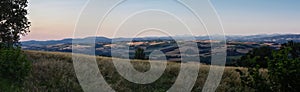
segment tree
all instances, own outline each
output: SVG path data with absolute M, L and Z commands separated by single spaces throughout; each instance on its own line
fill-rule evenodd
M 281 46 L 282 50 L 284 48 L 290 48 L 293 50 L 291 51 L 290 52 L 291 56 L 294 58 L 300 57 L 300 43 L 296 43 L 293 41 L 288 41 L 288 43 L 282 44 L 282 48 Z
M 290 41 L 286 44 L 281 45 L 284 46 L 278 51 L 274 51 L 272 55 L 273 57 L 273 59 L 269 59 L 268 62 L 269 67 L 268 68 L 268 73 L 270 78 L 269 79 L 273 82 L 271 82 L 273 90 L 279 90 L 283 92 L 299 92 L 300 90 L 299 85 L 300 87 L 300 78 L 299 80 L 300 74 L 300 60 L 299 53 L 300 43 L 295 43 L 292 41 Z
M 251 64 L 251 65 L 255 65 L 257 67 L 248 67 L 248 74 L 244 73 L 239 70 L 236 71 L 240 72 L 241 78 L 242 83 L 243 83 L 249 87 L 256 89 L 256 91 L 261 91 L 266 92 L 270 91 L 271 92 L 299 92 L 300 90 L 299 85 L 300 87 L 300 78 L 299 80 L 300 74 L 300 57 L 297 57 L 299 54 L 300 43 L 295 43 L 291 41 L 285 44 L 282 44 L 282 48 L 279 50 L 273 50 L 271 56 L 272 54 L 272 58 L 265 57 L 268 65 L 267 69 L 269 70 L 267 72 L 268 76 L 264 78 L 259 70 L 261 68 L 259 64 L 254 62 L 258 61 L 258 56 L 249 59 Z
M 255 48 L 244 56 L 242 56 L 240 61 L 236 64 L 238 64 L 238 66 L 249 67 L 256 67 L 257 63 L 260 67 L 265 68 L 269 67 L 268 66 L 267 59 L 265 58 L 272 58 L 272 49 L 270 47 L 266 46 L 261 46 L 263 47 Z M 256 60 L 254 61 L 251 59 L 256 58 Z
M 17 47 L 21 44 L 19 44 L 20 36 L 26 35 L 29 31 L 30 23 L 26 15 L 28 14 L 26 9 L 28 1 L 26 0 L 1 0 L 0 3 L 0 44 L 2 45 L 2 49 L 4 47 Z
M 32 62 L 27 59 L 25 54 L 22 52 L 19 41 L 21 36 L 22 36 L 26 35 L 29 31 L 30 23 L 28 20 L 26 15 L 28 14 L 26 9 L 27 5 L 27 0 L 1 0 L 0 3 L 0 70 L 0 90 L 6 92 L 14 92 L 18 90 L 18 87 L 21 87 L 23 82 L 29 74 L 31 70 Z
M 135 54 L 134 58 L 137 59 L 145 59 L 145 55 L 144 50 L 143 48 L 138 48 L 135 50 Z

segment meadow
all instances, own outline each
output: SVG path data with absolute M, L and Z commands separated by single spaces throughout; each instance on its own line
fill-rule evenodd
M 81 92 L 83 91 L 77 79 L 74 68 L 72 62 L 72 53 L 53 52 L 31 51 L 25 51 L 25 55 L 26 54 L 29 60 L 33 62 L 32 70 L 30 76 L 26 80 L 22 89 L 23 91 L 34 92 Z M 118 92 L 138 92 L 142 91 L 147 92 L 164 92 L 170 87 L 171 87 L 175 80 L 178 73 L 180 67 L 180 63 L 168 62 L 167 67 L 162 77 L 154 83 L 150 84 L 143 85 L 139 85 L 132 83 L 120 76 L 114 67 L 112 62 L 112 58 L 108 57 L 97 56 L 97 62 L 101 73 L 107 81 L 110 86 Z M 238 67 L 226 67 L 222 78 L 221 82 L 216 91 L 219 92 L 238 92 L 242 91 L 247 92 L 253 92 L 254 90 L 242 84 L 240 80 L 240 76 L 236 69 L 246 72 L 247 70 L 246 68 Z M 201 92 L 204 84 L 207 78 L 209 69 L 210 69 L 210 65 L 201 64 L 199 75 L 196 82 L 195 86 L 193 88 L 192 92 Z M 149 62 L 141 60 L 132 60 L 131 62 L 135 68 L 139 71 L 147 71 L 150 66 Z M 191 67 L 195 64 L 190 64 Z M 82 56 L 91 57 L 86 55 Z

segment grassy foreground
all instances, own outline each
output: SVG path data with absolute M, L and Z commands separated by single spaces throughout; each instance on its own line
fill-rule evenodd
M 30 77 L 25 81 L 23 91 L 36 92 L 82 92 L 81 86 L 79 84 L 77 80 L 75 72 L 73 68 L 72 59 L 72 54 L 70 53 L 51 52 L 29 51 L 24 51 L 27 55 L 29 60 L 33 61 L 33 68 Z M 104 77 L 111 86 L 114 89 L 118 92 L 137 92 L 144 91 L 149 92 L 147 91 L 154 92 L 165 92 L 169 88 L 170 88 L 175 81 L 181 64 L 175 63 L 168 63 L 167 68 L 162 76 L 159 80 L 152 84 L 142 85 L 138 85 L 130 82 L 120 76 L 114 67 L 111 58 L 105 57 L 97 57 L 98 65 L 101 72 Z M 238 92 L 242 91 L 249 92 L 255 91 L 254 90 L 245 86 L 240 83 L 240 77 L 239 73 L 234 70 L 239 69 L 246 72 L 246 68 L 236 67 L 226 67 L 223 76 L 222 80 L 218 88 L 217 87 L 217 92 Z M 201 92 L 203 86 L 206 80 L 210 65 L 201 65 L 201 66 L 198 78 L 192 92 Z M 150 66 L 149 62 L 136 60 L 131 62 L 138 71 L 144 71 L 149 70 Z

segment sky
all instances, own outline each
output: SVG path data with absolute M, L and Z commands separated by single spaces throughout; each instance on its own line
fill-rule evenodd
M 221 22 L 224 28 L 225 35 L 243 35 L 266 34 L 286 34 L 291 33 L 296 34 L 300 34 L 300 0 L 211 0 L 211 2 L 220 17 Z M 205 35 L 206 33 L 201 24 L 195 22 L 195 18 L 187 9 L 183 8 L 178 4 L 170 2 L 173 0 L 128 0 L 117 7 L 111 12 L 101 26 L 102 30 L 98 32 L 97 36 L 114 37 L 129 37 L 133 35 L 152 36 L 162 36 L 167 35 L 159 31 L 163 30 L 156 29 L 154 27 L 162 27 L 167 30 L 167 32 L 173 35 L 183 35 L 187 32 L 180 21 L 176 21 L 176 17 L 172 17 L 164 12 L 156 11 L 149 11 L 134 15 L 131 13 L 135 10 L 154 7 L 158 9 L 162 9 L 167 10 L 185 20 L 201 32 L 194 34 L 195 35 Z M 29 0 L 29 5 L 28 9 L 29 15 L 29 19 L 32 23 L 30 28 L 31 32 L 26 36 L 22 37 L 22 41 L 33 40 L 57 40 L 67 38 L 72 38 L 77 21 L 84 7 L 88 0 Z M 120 26 L 120 30 L 116 32 L 113 30 L 123 21 L 122 19 L 131 14 L 132 15 L 128 20 L 124 22 L 124 25 Z M 138 34 L 142 28 L 137 28 L 145 25 L 153 25 L 154 28 L 144 29 L 149 31 Z M 154 4 L 155 6 L 140 5 L 144 2 Z M 85 24 L 89 26 L 89 23 Z

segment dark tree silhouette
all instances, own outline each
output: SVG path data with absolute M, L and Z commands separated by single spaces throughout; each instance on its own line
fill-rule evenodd
M 144 50 L 143 48 L 139 48 L 135 50 L 135 54 L 134 58 L 137 59 L 145 59 L 145 55 Z
M 28 1 L 26 0 L 1 0 L 0 3 L 0 44 L 1 44 L 7 47 L 17 46 L 21 45 L 19 44 L 20 36 L 26 35 L 29 31 L 30 23 L 26 15 L 28 14 L 26 9 Z
M 0 91 L 3 92 L 19 92 L 22 88 L 24 80 L 28 77 L 31 71 L 32 67 L 32 62 L 27 59 L 25 54 L 22 51 L 20 47 L 20 42 L 19 44 L 20 37 L 26 35 L 29 31 L 30 23 L 26 15 L 28 14 L 26 9 L 27 5 L 27 0 L 1 0 L 0 3 L 0 70 Z

